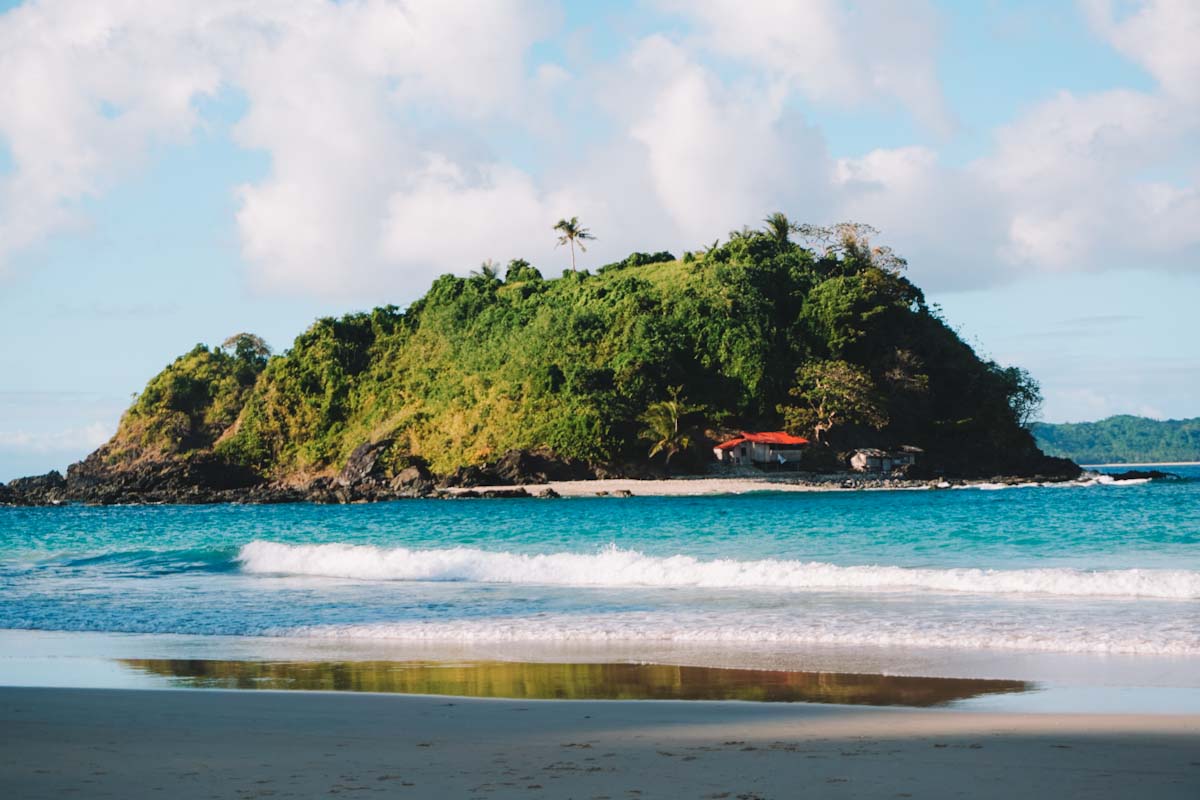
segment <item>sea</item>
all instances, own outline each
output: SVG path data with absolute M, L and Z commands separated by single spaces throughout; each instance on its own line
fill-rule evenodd
M 1200 466 L 1174 466 L 1175 479 L 1119 481 L 1103 473 L 1073 484 L 969 487 L 938 490 L 771 492 L 696 497 L 416 500 L 357 505 L 256 505 L 0 508 L 0 675 L 22 656 L 61 657 L 99 650 L 176 658 L 465 659 L 658 662 L 715 666 L 1087 681 L 1081 675 L 1107 675 L 1120 685 L 1200 686 Z

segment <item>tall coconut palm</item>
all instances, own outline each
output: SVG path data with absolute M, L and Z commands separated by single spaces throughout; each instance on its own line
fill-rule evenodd
M 561 219 L 555 224 L 553 229 L 560 232 L 557 246 L 569 245 L 571 249 L 571 267 L 574 272 L 576 268 L 575 255 L 575 248 L 577 244 L 581 252 L 586 252 L 586 246 L 582 243 L 586 240 L 594 240 L 595 238 L 588 229 L 580 226 L 578 216 L 573 216 L 569 220 Z
M 775 212 L 763 219 L 766 225 L 765 232 L 777 241 L 781 245 L 788 243 L 790 234 L 795 233 L 799 231 L 799 226 L 791 222 L 786 215 L 781 212 Z

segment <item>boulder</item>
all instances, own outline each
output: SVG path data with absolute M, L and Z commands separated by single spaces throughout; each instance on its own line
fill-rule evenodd
M 541 449 L 532 451 L 520 450 L 509 450 L 490 467 L 490 471 L 501 479 L 501 483 L 508 485 L 517 484 L 544 484 L 553 481 L 585 480 L 593 477 L 593 471 L 585 462 L 575 459 L 558 457 L 552 451 Z
M 1179 476 L 1174 474 L 1158 470 L 1129 470 L 1119 473 L 1110 473 L 1110 477 L 1117 481 L 1132 480 L 1157 480 L 1178 478 Z
M 585 462 L 576 459 L 560 458 L 548 450 L 509 450 L 496 461 L 486 464 L 461 467 L 443 478 L 439 486 L 445 487 L 508 486 L 526 484 L 543 484 L 553 481 L 584 480 L 596 477 L 593 469 Z
M 533 496 L 523 488 L 515 488 L 511 489 L 493 489 L 480 492 L 478 496 L 483 498 L 498 499 L 506 499 L 529 498 Z
M 67 482 L 57 470 L 52 470 L 46 474 L 15 479 L 9 482 L 7 486 L 7 493 L 12 499 L 13 504 L 28 505 L 48 505 L 61 503 L 67 500 Z
M 379 441 L 361 444 L 354 449 L 335 481 L 342 487 L 353 486 L 371 477 L 375 477 L 378 464 L 378 458 L 393 443 L 393 439 L 384 439 Z

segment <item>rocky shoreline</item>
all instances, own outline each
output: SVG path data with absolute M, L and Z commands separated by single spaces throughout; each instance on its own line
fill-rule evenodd
M 546 451 L 510 451 L 490 464 L 460 468 L 450 475 L 434 476 L 419 459 L 392 475 L 385 475 L 378 459 L 389 443 L 376 441 L 356 448 L 340 473 L 282 482 L 267 481 L 252 471 L 202 453 L 190 458 L 148 459 L 113 467 L 105 447 L 68 468 L 66 477 L 56 471 L 0 484 L 0 506 L 45 506 L 71 503 L 91 505 L 246 503 L 271 504 L 303 502 L 337 504 L 423 498 L 445 499 L 657 495 L 732 493 L 751 491 L 775 491 L 948 488 L 963 485 L 1058 483 L 1077 479 L 1081 472 L 1077 464 L 1059 459 L 1046 459 L 1037 474 L 997 476 L 984 479 L 945 479 L 937 475 L 888 476 L 843 472 L 817 473 L 738 473 L 722 470 L 702 475 L 668 476 L 644 467 L 598 467 L 574 460 L 558 458 Z M 1134 470 L 1124 476 L 1130 479 L 1171 477 L 1166 472 Z

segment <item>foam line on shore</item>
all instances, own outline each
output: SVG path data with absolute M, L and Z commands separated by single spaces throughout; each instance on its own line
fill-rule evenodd
M 1200 656 L 1200 640 L 1193 637 L 1166 638 L 1140 635 L 1133 631 L 1101 632 L 1071 627 L 1048 629 L 1000 625 L 981 628 L 971 623 L 929 626 L 919 621 L 884 626 L 847 624 L 844 620 L 798 619 L 760 624 L 708 618 L 629 613 L 596 615 L 556 615 L 506 619 L 396 622 L 370 624 L 311 626 L 271 632 L 279 636 L 322 639 L 499 644 L 507 643 L 572 644 L 649 644 L 698 645 L 718 648 L 775 646 L 784 648 L 809 647 L 870 647 L 984 649 L 1011 651 L 1179 656 Z

